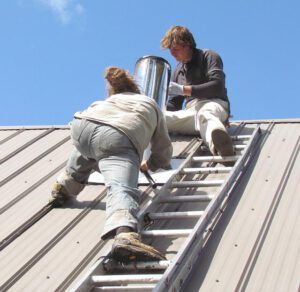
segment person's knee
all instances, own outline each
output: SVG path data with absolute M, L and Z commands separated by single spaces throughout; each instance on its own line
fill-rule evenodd
M 206 118 L 207 115 L 205 111 L 199 111 L 197 115 L 197 116 L 200 121 L 204 121 L 207 120 L 207 116 Z
M 208 123 L 206 122 L 213 117 L 212 111 L 209 109 L 202 109 L 198 112 L 197 116 L 197 120 L 198 119 L 200 124 Z
M 197 113 L 197 117 L 200 123 L 201 124 L 206 123 L 211 120 L 212 121 L 218 121 L 222 122 L 226 120 L 227 116 L 226 112 L 223 110 L 219 110 L 217 106 L 210 105 L 206 105 Z

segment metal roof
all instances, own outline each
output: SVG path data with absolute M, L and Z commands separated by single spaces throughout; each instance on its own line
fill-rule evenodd
M 100 238 L 105 217 L 105 190 L 103 186 L 88 185 L 80 194 L 77 199 L 60 208 L 45 210 L 53 182 L 65 164 L 72 146 L 70 139 L 68 126 L 31 126 L 27 127 L 0 127 L 0 291 L 61 291 L 68 290 L 100 256 L 106 254 L 110 247 L 110 241 L 103 243 Z M 213 229 L 204 248 L 200 253 L 197 268 L 192 271 L 185 291 L 295 291 L 299 290 L 300 260 L 300 163 L 299 151 L 300 119 L 281 120 L 243 121 L 232 122 L 230 132 L 237 134 L 250 134 L 259 123 L 264 134 L 254 158 L 240 182 L 232 194 L 222 215 Z M 189 151 L 187 144 L 196 137 L 186 136 L 172 136 L 175 157 Z

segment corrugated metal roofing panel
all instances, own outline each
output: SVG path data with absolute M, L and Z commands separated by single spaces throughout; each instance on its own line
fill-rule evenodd
M 197 268 L 193 270 L 186 291 L 230 291 L 234 290 L 259 291 L 296 291 L 299 287 L 300 260 L 299 241 L 300 237 L 299 218 L 300 211 L 299 196 L 299 155 L 295 157 L 294 161 L 289 168 L 288 163 L 292 156 L 292 152 L 300 133 L 300 120 L 243 121 L 232 123 L 231 134 L 251 134 L 259 123 L 266 138 L 259 147 L 255 157 L 242 180 L 234 192 L 221 219 L 215 227 L 200 256 Z M 100 236 L 105 218 L 105 198 L 93 203 L 94 199 L 104 190 L 104 186 L 88 186 L 78 197 L 78 201 L 71 202 L 63 208 L 53 209 L 22 233 L 0 251 L 0 290 L 19 291 L 53 291 L 58 288 L 62 291 L 77 280 L 98 257 L 109 249 L 109 243 L 104 249 L 101 245 Z M 67 126 L 0 127 L 0 159 L 2 163 L 0 167 L 0 240 L 12 233 L 46 204 L 52 184 L 57 174 L 64 165 L 72 147 Z M 191 147 L 190 141 L 198 139 L 191 136 L 173 136 L 174 156 L 185 157 Z M 181 206 L 182 210 L 205 208 L 206 203 L 188 203 Z M 167 252 L 171 252 L 180 240 L 172 240 L 172 244 L 168 246 Z M 173 227 L 184 226 L 180 220 L 174 220 Z M 201 192 L 210 192 L 213 188 L 206 188 Z M 177 189 L 177 194 L 183 193 L 185 189 Z M 152 197 L 147 188 L 142 188 Z M 186 221 L 187 226 L 191 223 Z
M 61 143 L 65 143 L 69 139 L 69 135 L 68 131 L 64 130 L 58 130 L 50 133 L 46 131 L 37 131 L 35 134 L 33 130 L 26 136 L 26 131 L 19 135 L 17 140 L 15 138 L 0 146 L 4 148 L 2 153 L 1 151 L 0 168 L 0 184 L 1 186 L 13 177 L 14 177 L 36 162 L 41 159 L 47 154 L 52 151 L 56 148 L 60 146 Z M 23 145 L 21 140 L 23 133 L 24 133 L 26 141 Z
M 250 291 L 276 291 L 277 289 L 281 291 L 292 291 L 298 287 L 300 279 L 299 274 L 300 256 L 299 252 L 300 234 L 300 215 L 299 211 L 300 201 L 300 174 L 299 169 L 292 168 L 289 179 L 283 189 L 278 191 L 277 196 L 274 198 L 273 211 L 269 229 L 261 249 L 260 255 L 257 259 L 255 270 L 253 272 L 248 285 Z M 300 165 L 300 158 L 299 154 L 294 164 Z
M 77 202 L 71 203 L 63 208 L 53 209 L 14 241 L 0 253 L 0 270 L 5 270 L 7 273 L 1 273 L 0 283 L 8 282 L 15 282 L 17 275 L 24 273 L 16 282 L 21 283 L 27 276 L 27 272 L 40 263 L 40 260 L 52 253 L 52 249 L 56 250 L 52 257 L 48 262 L 49 268 L 53 262 L 58 270 L 59 268 L 62 274 L 68 275 L 61 270 L 69 270 L 68 261 L 64 261 L 65 256 L 69 251 L 59 249 L 55 249 L 56 245 L 64 242 L 65 238 L 81 221 L 92 214 L 90 210 L 94 209 L 98 214 L 98 219 L 92 224 L 88 219 L 88 224 L 79 230 L 87 228 L 94 228 L 95 231 L 85 235 L 85 244 L 96 244 L 94 235 L 97 230 L 99 235 L 103 225 L 101 222 L 103 222 L 104 208 L 103 203 L 99 203 L 88 210 L 88 206 L 101 192 L 102 187 L 88 186 L 79 196 Z M 44 281 L 44 278 L 40 278 L 40 274 L 35 274 L 29 282 L 36 281 Z M 82 258 L 86 254 L 78 254 L 73 244 L 73 257 L 78 257 Z M 57 280 L 53 285 L 58 285 Z M 48 279 L 50 283 L 53 280 Z
M 1 161 L 9 154 L 10 154 L 22 147 L 28 143 L 29 143 L 35 139 L 38 139 L 39 135 L 47 133 L 45 132 L 49 130 L 32 130 L 30 131 L 23 131 L 18 135 L 15 136 L 4 143 L 0 145 L 0 157 Z
M 45 156 L 35 163 L 24 170 L 1 186 L 1 192 L 7 194 L 0 196 L 0 215 L 3 211 L 2 210 L 7 204 L 11 204 L 27 195 L 32 192 L 40 185 L 44 183 L 52 176 L 63 168 L 67 160 L 67 154 L 72 148 L 70 141 L 69 143 L 65 143 Z
M 35 265 L 13 286 L 12 291 L 19 291 L 23 289 L 45 291 L 53 291 L 59 286 L 94 247 L 99 241 L 105 218 L 103 210 L 106 206 L 101 201 L 88 211 L 86 207 L 99 193 L 99 187 L 91 186 L 86 189 L 80 196 L 77 203 L 70 208 L 56 209 L 52 211 L 44 218 L 38 222 L 36 228 L 31 228 L 36 236 L 40 235 L 42 229 L 46 240 L 37 239 L 39 248 L 36 250 L 45 250 L 44 255 L 40 254 L 40 259 L 36 261 Z M 22 240 L 30 241 L 32 235 Z M 30 257 L 35 256 L 34 249 Z M 36 277 L 37 273 L 40 276 Z
M 193 275 L 190 284 L 192 291 L 281 291 L 278 286 L 287 287 L 290 283 L 284 282 L 283 278 L 270 272 L 281 268 L 281 261 L 275 269 L 275 252 L 273 258 L 269 258 L 269 263 L 258 261 L 265 257 L 264 253 L 277 248 L 279 242 L 285 241 L 288 245 L 292 243 L 281 236 L 274 241 L 270 240 L 272 227 L 277 230 L 282 228 L 274 224 L 273 216 L 278 213 L 278 205 L 273 211 L 274 204 L 281 180 L 286 175 L 286 167 L 299 136 L 300 130 L 299 124 L 275 124 L 273 129 L 269 132 L 265 142 L 252 165 L 247 171 L 246 175 L 234 194 L 219 224 L 214 231 L 208 244 L 199 260 L 198 272 Z M 293 249 L 295 260 L 287 265 L 297 268 L 291 274 L 299 273 L 299 245 Z M 293 278 L 294 282 L 292 291 L 299 286 L 299 278 Z M 266 289 L 267 276 L 272 284 L 272 289 Z M 299 166 L 294 163 L 293 168 L 299 177 Z M 289 217 L 289 211 L 285 210 L 283 217 Z M 288 174 L 287 178 L 289 182 L 292 177 Z M 264 127 L 265 132 L 270 131 Z M 300 204 L 297 208 L 299 214 Z M 296 195 L 290 193 L 290 197 Z M 275 202 L 280 205 L 281 201 Z M 298 236 L 296 232 L 293 236 Z

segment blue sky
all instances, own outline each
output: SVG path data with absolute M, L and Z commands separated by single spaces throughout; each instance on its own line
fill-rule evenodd
M 0 118 L 0 125 L 63 125 L 71 120 L 74 112 L 85 109 L 92 101 L 106 98 L 105 84 L 103 80 L 103 73 L 106 66 L 114 65 L 124 67 L 133 73 L 136 60 L 142 56 L 150 54 L 160 56 L 168 60 L 174 69 L 175 62 L 168 51 L 160 49 L 160 40 L 171 25 L 185 25 L 193 32 L 198 48 L 210 48 L 218 52 L 223 60 L 228 92 L 232 107 L 233 119 L 300 118 L 300 83 L 299 79 L 300 57 L 300 0 L 227 0 L 203 1 L 199 0 L 173 1 L 154 0 L 150 1 L 124 0 L 107 1 L 99 0 L 1 0 L 0 21 L 1 50 L 0 59 L 0 93 L 1 97 Z

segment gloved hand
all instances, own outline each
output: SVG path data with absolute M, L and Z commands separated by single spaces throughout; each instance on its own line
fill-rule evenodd
M 177 83 L 171 81 L 169 85 L 168 92 L 170 97 L 171 96 L 184 95 L 183 86 L 184 88 L 184 86 Z

